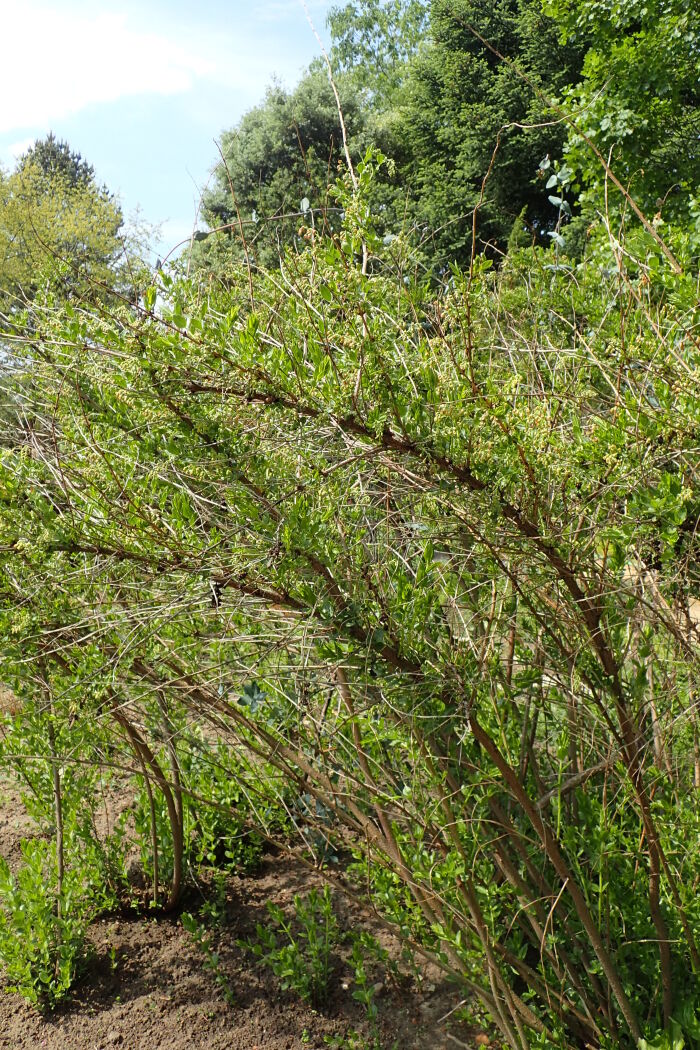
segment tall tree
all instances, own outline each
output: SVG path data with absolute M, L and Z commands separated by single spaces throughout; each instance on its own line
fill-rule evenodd
M 123 250 L 121 234 L 123 218 L 120 206 L 104 186 L 97 184 L 93 169 L 65 144 L 51 136 L 37 143 L 18 162 L 11 174 L 0 173 L 0 307 L 5 314 L 32 300 L 41 286 L 51 284 L 61 296 L 102 297 L 121 284 L 117 263 Z
M 37 140 L 20 158 L 18 166 L 19 171 L 31 168 L 37 168 L 48 178 L 60 177 L 73 187 L 80 186 L 97 188 L 94 167 L 84 160 L 79 152 L 72 150 L 66 141 L 57 139 L 53 132 L 49 132 L 45 138 Z M 102 192 L 108 193 L 103 186 Z
M 241 257 L 240 242 L 241 232 L 250 242 L 250 259 L 267 265 L 277 263 L 284 245 L 300 244 L 299 225 L 314 220 L 335 229 L 340 212 L 327 193 L 344 161 L 338 108 L 324 61 L 315 60 L 291 93 L 276 84 L 269 88 L 263 103 L 246 113 L 237 126 L 221 135 L 222 159 L 214 169 L 213 184 L 203 197 L 203 215 L 211 231 L 225 226 L 224 236 L 201 235 L 189 258 L 197 267 L 220 273 Z M 399 171 L 406 161 L 402 127 L 397 121 L 399 101 L 409 64 L 427 30 L 429 4 L 421 0 L 359 0 L 332 9 L 327 19 L 331 38 L 330 57 L 352 155 L 357 161 L 372 144 L 396 161 Z M 373 184 L 372 206 L 382 233 L 395 233 L 405 213 L 405 187 L 385 169 Z
M 577 128 L 570 133 L 566 147 L 567 163 L 571 166 L 584 193 L 584 202 L 601 197 L 606 172 L 586 141 L 591 140 L 642 207 L 667 221 L 687 223 L 691 198 L 700 183 L 700 7 L 691 0 L 544 0 L 544 9 L 558 25 L 561 40 L 567 44 L 587 44 L 581 79 L 561 88 L 561 100 L 569 111 L 577 115 Z M 614 206 L 615 192 L 611 189 L 607 206 Z
M 337 177 L 338 165 L 344 163 L 341 127 L 335 98 L 324 66 L 315 62 L 291 93 L 275 83 L 268 90 L 263 102 L 246 113 L 237 126 L 221 135 L 221 160 L 214 169 L 212 187 L 203 195 L 203 215 L 211 231 L 220 231 L 197 242 L 192 253 L 194 264 L 220 273 L 241 257 L 241 234 L 249 244 L 249 258 L 256 263 L 275 266 L 285 245 L 300 243 L 299 226 L 307 224 L 335 224 L 340 210 L 327 193 Z M 354 155 L 362 154 L 369 143 L 363 99 L 340 82 L 344 120 Z
M 545 156 L 561 154 L 567 130 L 537 94 L 554 95 L 578 80 L 583 60 L 582 43 L 560 40 L 559 26 L 542 12 L 539 0 L 499 0 L 495 5 L 478 0 L 356 0 L 330 12 L 331 53 L 353 154 L 358 158 L 371 142 L 395 162 L 395 178 L 377 178 L 370 201 L 381 235 L 405 234 L 423 265 L 434 273 L 444 272 L 452 261 L 467 263 L 472 249 L 472 210 L 480 201 L 477 248 L 504 251 L 515 221 L 522 216 L 531 238 L 547 243 L 546 234 L 556 226 L 560 215 L 548 198 L 538 165 Z M 302 200 L 324 209 L 331 170 L 329 157 L 339 158 L 340 131 L 335 100 L 322 65 L 317 63 L 291 94 L 273 87 L 263 104 L 250 112 L 222 141 L 225 162 L 216 167 L 214 189 L 204 197 L 204 215 L 210 227 L 228 225 L 234 237 L 241 232 L 239 219 L 248 225 L 256 259 L 269 264 L 297 235 Z M 231 243 L 210 238 L 195 251 L 195 261 L 216 267 L 231 256 Z M 477 34 L 481 34 L 504 58 L 490 51 Z M 482 183 L 488 171 L 489 177 L 481 202 Z
M 331 8 L 327 20 L 332 42 L 332 60 L 335 68 L 347 73 L 354 73 L 358 88 L 371 91 L 374 101 L 382 107 L 392 93 L 404 81 L 406 63 L 417 50 L 422 40 L 427 39 L 429 4 L 424 0 L 356 0 L 341 7 Z
M 547 154 L 559 155 L 565 140 L 565 128 L 537 94 L 551 95 L 577 80 L 583 57 L 579 42 L 561 42 L 556 25 L 542 13 L 539 0 L 433 0 L 431 7 L 431 44 L 420 52 L 411 67 L 402 124 L 410 159 L 401 176 L 414 195 L 413 221 L 425 231 L 427 249 L 437 268 L 470 258 L 473 208 L 480 202 L 477 226 L 477 249 L 504 250 L 515 221 L 522 215 L 533 239 L 542 240 L 558 219 L 539 176 L 539 163 Z

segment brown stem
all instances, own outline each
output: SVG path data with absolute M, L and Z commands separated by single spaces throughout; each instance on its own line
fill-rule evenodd
M 145 763 L 150 767 L 155 781 L 162 792 L 167 806 L 173 845 L 173 872 L 169 896 L 163 910 L 166 912 L 174 910 L 178 905 L 182 889 L 184 843 L 183 838 L 183 828 L 179 819 L 177 806 L 173 794 L 156 758 L 143 737 L 122 711 L 114 704 L 113 713 L 116 720 L 126 732 L 134 749 L 140 753 Z
M 585 898 L 573 876 L 558 846 L 553 832 L 544 821 L 521 784 L 516 773 L 505 759 L 491 737 L 481 726 L 473 712 L 470 721 L 474 738 L 482 747 L 501 774 L 510 791 L 519 803 L 540 840 L 552 865 L 564 884 L 614 995 L 627 1025 L 635 1040 L 641 1039 L 641 1029 L 632 1005 L 624 990 L 622 983 L 589 910 Z
M 56 751 L 55 731 L 53 723 L 53 709 L 50 705 L 48 715 L 47 733 L 51 758 L 55 821 L 56 825 L 55 834 L 57 873 L 57 917 L 59 921 L 58 937 L 61 938 L 60 921 L 62 914 L 63 887 L 65 868 L 64 845 L 64 831 L 61 782 L 58 757 Z
M 149 827 L 150 831 L 153 866 L 152 894 L 154 907 L 158 906 L 159 892 L 159 860 L 158 837 L 155 805 L 155 801 L 148 771 L 142 752 L 135 742 L 127 733 L 130 745 L 140 766 L 147 795 L 149 810 Z

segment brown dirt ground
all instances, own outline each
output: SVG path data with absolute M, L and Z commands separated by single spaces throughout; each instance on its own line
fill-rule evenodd
M 353 1000 L 351 976 L 339 958 L 330 1001 L 324 1012 L 314 1011 L 291 992 L 281 992 L 276 978 L 236 941 L 254 937 L 256 924 L 267 922 L 266 901 L 289 906 L 293 894 L 323 883 L 320 875 L 287 858 L 270 856 L 255 876 L 229 878 L 224 921 L 213 931 L 221 965 L 235 994 L 235 1006 L 228 1006 L 212 975 L 203 967 L 203 956 L 176 917 L 151 919 L 123 914 L 97 920 L 90 931 L 94 952 L 88 971 L 75 988 L 74 997 L 46 1019 L 18 995 L 0 992 L 0 1049 L 5 1050 L 273 1050 L 324 1050 L 324 1037 L 344 1035 L 351 1028 L 367 1033 L 362 1007 Z M 488 1045 L 488 1035 L 445 1016 L 459 1004 L 461 994 L 428 964 L 421 972 L 398 983 L 379 971 L 373 976 L 382 987 L 377 991 L 383 1046 L 387 1050 L 396 1043 L 398 1050 L 447 1050 Z M 19 842 L 33 831 L 17 794 L 4 783 L 0 799 L 0 852 L 12 866 L 19 861 Z M 367 927 L 397 959 L 400 944 L 377 925 L 372 916 L 336 893 L 334 898 L 341 929 Z M 202 899 L 193 890 L 184 907 L 195 912 Z

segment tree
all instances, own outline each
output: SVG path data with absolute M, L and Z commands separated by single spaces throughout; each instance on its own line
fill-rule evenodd
M 369 202 L 380 235 L 403 234 L 427 272 L 442 280 L 453 262 L 466 265 L 475 246 L 498 260 L 516 242 L 554 243 L 574 257 L 584 250 L 588 228 L 604 208 L 605 157 L 611 156 L 616 171 L 651 217 L 684 224 L 694 214 L 693 191 L 700 181 L 698 65 L 699 14 L 688 0 L 662 4 L 605 2 L 605 19 L 590 0 L 497 0 L 430 0 L 357 0 L 330 11 L 331 53 L 356 161 L 371 141 L 396 164 L 394 177 L 379 176 Z M 210 226 L 228 225 L 226 239 L 209 238 L 195 250 L 195 260 L 216 268 L 231 258 L 232 244 L 243 232 L 251 237 L 251 259 L 270 264 L 289 244 L 299 246 L 299 222 L 312 216 L 300 204 L 304 201 L 333 228 L 333 212 L 328 208 L 329 157 L 339 158 L 339 129 L 334 99 L 319 62 L 290 94 L 277 87 L 223 139 L 226 164 L 217 165 L 214 190 L 205 197 L 204 214 Z
M 249 255 L 256 264 L 276 264 L 285 245 L 299 244 L 299 226 L 309 224 L 335 226 L 338 210 L 327 194 L 337 175 L 338 165 L 344 163 L 337 105 L 324 67 L 317 63 L 290 93 L 277 84 L 269 88 L 264 101 L 244 115 L 237 127 L 221 135 L 222 159 L 214 169 L 212 188 L 204 193 L 202 213 L 211 230 L 226 229 L 197 242 L 192 256 L 195 264 L 211 269 L 225 269 L 242 258 L 241 233 L 249 243 Z M 355 156 L 366 147 L 364 112 L 359 101 L 342 89 L 344 118 Z
M 223 134 L 221 144 L 223 158 L 214 168 L 213 187 L 204 193 L 202 213 L 211 231 L 226 226 L 224 237 L 203 233 L 194 245 L 190 262 L 204 271 L 220 272 L 242 257 L 241 236 L 249 241 L 249 258 L 264 265 L 278 262 L 284 247 L 304 244 L 298 233 L 300 225 L 313 224 L 337 228 L 339 211 L 327 194 L 344 162 L 340 121 L 325 63 L 316 59 L 291 93 L 276 84 L 269 88 L 264 102 L 247 113 L 235 128 Z M 371 144 L 381 150 L 401 167 L 405 152 L 397 117 L 397 103 L 406 74 L 407 64 L 419 45 L 427 23 L 427 4 L 416 0 L 364 0 L 333 9 L 327 18 L 332 40 L 331 61 L 353 158 L 358 162 Z M 372 205 L 380 232 L 396 234 L 404 222 L 406 187 L 385 168 L 373 182 Z
M 373 105 L 385 109 L 392 93 L 399 88 L 405 79 L 407 62 L 418 49 L 427 32 L 429 4 L 423 0 L 356 0 L 341 7 L 332 8 L 327 18 L 332 44 L 331 58 L 334 68 L 344 73 L 353 73 L 357 89 L 371 92 Z
M 123 216 L 119 205 L 106 189 L 95 181 L 93 169 L 64 143 L 58 142 L 50 135 L 20 158 L 14 171 L 9 174 L 0 173 L 0 308 L 5 315 L 31 301 L 41 286 L 51 287 L 61 296 L 103 298 L 120 285 L 118 262 L 124 248 L 122 237 Z
M 86 187 L 90 186 L 98 192 L 108 196 L 107 190 L 103 187 L 98 187 L 95 181 L 94 167 L 84 160 L 79 152 L 73 151 L 66 141 L 57 139 L 52 131 L 45 138 L 37 140 L 18 160 L 17 171 L 34 168 L 39 170 L 49 180 L 58 176 L 69 185 L 74 188 L 78 186 Z
M 687 224 L 700 177 L 700 8 L 691 0 L 633 0 L 623 3 L 612 0 L 545 0 L 544 9 L 559 28 L 562 43 L 585 46 L 585 58 L 579 79 L 558 88 L 561 104 L 576 118 L 576 127 L 570 131 L 565 148 L 566 160 L 576 176 L 589 221 L 602 204 L 605 171 L 585 140 L 593 142 L 603 157 L 611 163 L 618 177 L 645 211 L 671 223 Z M 607 204 L 617 212 L 626 205 L 611 185 Z
M 357 161 L 371 141 L 394 163 L 395 177 L 383 174 L 375 181 L 370 203 L 380 235 L 404 235 L 421 265 L 436 276 L 444 274 L 452 261 L 466 263 L 472 251 L 472 213 L 478 202 L 478 248 L 488 243 L 494 255 L 505 252 L 512 227 L 519 218 L 531 239 L 547 243 L 546 234 L 559 223 L 559 214 L 547 198 L 539 167 L 542 158 L 561 155 L 567 130 L 536 93 L 555 94 L 577 80 L 584 54 L 579 43 L 561 42 L 557 25 L 543 14 L 538 0 L 501 0 L 496 6 L 475 0 L 434 0 L 430 5 L 413 0 L 359 0 L 331 11 L 328 21 L 332 39 L 331 60 L 335 67 L 352 153 Z M 209 239 L 193 253 L 196 261 L 231 258 L 230 240 L 240 236 L 239 217 L 251 239 L 253 259 L 269 264 L 285 245 L 297 244 L 302 199 L 333 224 L 328 206 L 329 157 L 340 158 L 337 108 L 322 65 L 317 63 L 291 94 L 273 87 L 262 105 L 245 116 L 236 130 L 225 134 L 222 143 L 226 164 L 216 165 L 214 189 L 204 197 L 204 215 L 210 227 L 229 226 L 229 241 Z M 472 27 L 518 68 L 522 76 L 478 39 Z M 232 203 L 232 189 L 238 201 L 238 214 Z M 482 183 L 489 173 L 482 201 Z
M 453 259 L 464 263 L 471 255 L 473 209 L 480 204 L 476 226 L 478 250 L 487 245 L 497 255 L 504 251 L 513 225 L 520 215 L 532 239 L 541 243 L 558 218 L 539 178 L 539 163 L 547 155 L 560 155 L 567 131 L 534 90 L 549 95 L 576 79 L 582 63 L 582 51 L 575 43 L 561 44 L 555 24 L 543 15 L 538 0 L 500 0 L 496 4 L 472 0 L 433 0 L 430 10 L 431 43 L 420 51 L 410 67 L 400 133 L 406 139 L 408 160 L 401 170 L 401 182 L 412 190 L 411 218 L 424 231 L 425 249 L 437 269 L 445 269 Z

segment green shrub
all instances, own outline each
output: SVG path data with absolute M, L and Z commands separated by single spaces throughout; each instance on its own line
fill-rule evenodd
M 181 889 L 181 861 L 247 864 L 250 826 L 276 819 L 274 801 L 286 796 L 300 851 L 322 857 L 328 837 L 363 856 L 364 884 L 388 914 L 481 1004 L 510 1048 L 633 1045 L 671 1029 L 684 1003 L 692 999 L 700 970 L 699 917 L 697 635 L 691 612 L 700 592 L 697 240 L 695 233 L 647 223 L 596 238 L 581 263 L 544 250 L 514 250 L 498 271 L 481 256 L 463 273 L 454 267 L 435 302 L 373 231 L 368 192 L 377 160 L 370 155 L 335 190 L 343 228 L 331 239 L 315 228 L 307 251 L 288 256 L 280 273 L 232 268 L 225 287 L 203 289 L 161 273 L 143 309 L 101 314 L 36 309 L 31 329 L 12 344 L 21 417 L 37 419 L 0 450 L 0 630 L 28 693 L 48 663 L 52 697 L 70 696 L 54 729 L 83 717 L 81 703 L 129 737 L 165 798 L 174 835 L 172 905 Z M 275 914 L 275 930 L 261 933 L 258 954 L 306 998 L 322 1001 L 330 964 L 322 918 Z M 221 730 L 228 752 L 214 758 L 187 740 L 197 722 Z M 167 837 L 161 813 L 155 839 Z
M 50 1009 L 66 997 L 85 965 L 89 952 L 85 941 L 89 925 L 104 904 L 99 874 L 88 864 L 70 866 L 59 879 L 53 845 L 39 840 L 22 842 L 23 862 L 16 874 L 12 874 L 5 860 L 0 858 L 0 965 L 3 969 L 9 990 L 18 992 L 38 1007 Z
M 327 1001 L 332 973 L 332 953 L 340 937 L 329 888 L 325 886 L 321 894 L 313 888 L 306 898 L 296 894 L 293 899 L 294 919 L 288 919 L 280 907 L 269 902 L 268 912 L 276 928 L 271 929 L 260 924 L 256 926 L 257 941 L 245 944 L 279 979 L 283 990 L 292 989 L 303 999 L 315 1006 L 321 1006 Z

